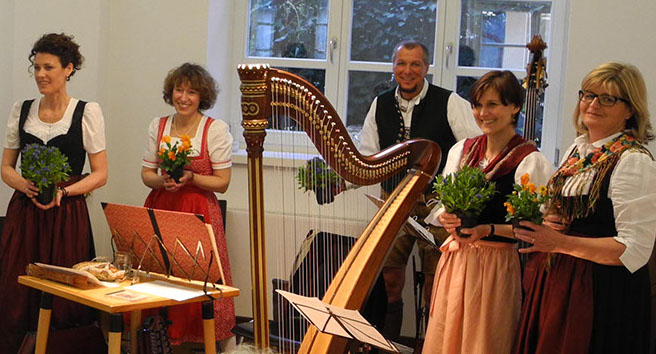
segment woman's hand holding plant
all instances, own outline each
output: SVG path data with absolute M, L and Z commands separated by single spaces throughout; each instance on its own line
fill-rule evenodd
M 559 252 L 562 248 L 563 242 L 565 241 L 566 235 L 548 226 L 543 225 L 539 225 L 529 221 L 521 221 L 520 225 L 530 228 L 532 230 L 528 230 L 520 228 L 515 228 L 514 231 L 515 236 L 519 239 L 532 244 L 532 246 L 527 248 L 521 248 L 517 251 L 521 253 L 526 253 L 539 252 L 546 253 Z

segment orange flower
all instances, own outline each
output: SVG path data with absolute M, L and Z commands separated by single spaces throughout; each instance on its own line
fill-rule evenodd
M 180 140 L 184 143 L 185 142 L 190 142 L 190 136 L 186 134 L 184 134 L 180 136 Z
M 528 183 L 526 187 L 527 187 L 527 190 L 531 193 L 535 193 L 537 189 L 537 187 L 532 183 Z
M 161 157 L 165 152 L 165 148 L 162 147 L 158 152 L 158 156 Z
M 174 152 L 173 151 L 169 151 L 168 156 L 168 157 L 171 161 L 175 161 L 176 160 L 176 156 Z
M 170 136 L 163 136 L 162 139 L 163 142 L 166 143 L 170 143 L 171 141 L 171 140 Z
M 510 215 L 514 215 L 514 209 L 512 205 L 510 203 L 506 202 L 505 201 L 504 206 L 506 206 L 507 211 Z
M 185 150 L 183 146 L 184 145 L 181 145 L 177 147 L 177 153 L 181 153 Z
M 191 147 L 191 145 L 190 141 L 183 141 L 182 146 L 184 151 L 188 151 Z
M 528 173 L 526 173 L 522 175 L 520 181 L 521 181 L 521 185 L 524 186 L 529 182 L 529 178 L 530 178 Z

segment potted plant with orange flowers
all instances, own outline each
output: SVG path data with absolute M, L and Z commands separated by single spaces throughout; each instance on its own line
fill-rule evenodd
M 445 177 L 440 175 L 436 177 L 436 180 L 433 185 L 433 189 L 436 194 L 436 198 L 444 207 L 446 212 L 456 214 L 461 220 L 461 226 L 457 228 L 457 232 L 462 237 L 466 237 L 470 235 L 460 233 L 460 228 L 470 228 L 476 226 L 478 221 L 478 217 L 485 207 L 486 202 L 496 193 L 495 187 L 495 183 L 487 181 L 482 171 L 478 168 L 467 166 L 463 166 L 461 170 Z
M 158 156 L 160 160 L 160 168 L 164 171 L 177 183 L 178 183 L 183 174 L 184 167 L 191 163 L 191 158 L 188 156 L 193 152 L 190 137 L 184 133 L 180 138 L 180 141 L 177 141 L 171 146 L 171 136 L 166 136 L 162 137 L 162 141 L 166 144 L 166 148 L 162 147 L 158 152 Z
M 504 204 L 507 210 L 506 221 L 512 222 L 514 228 L 520 227 L 519 222 L 523 220 L 532 222 L 536 224 L 541 224 L 543 219 L 541 207 L 549 198 L 547 194 L 547 188 L 543 186 L 538 187 L 534 184 L 530 182 L 530 175 L 526 173 L 521 176 L 520 184 L 515 184 L 513 188 L 514 190 L 511 194 L 507 196 L 507 200 Z

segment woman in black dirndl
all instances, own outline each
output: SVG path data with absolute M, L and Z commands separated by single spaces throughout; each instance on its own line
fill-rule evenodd
M 650 291 L 649 274 L 646 264 L 651 254 L 656 234 L 656 164 L 644 145 L 653 138 L 649 117 L 645 84 L 641 74 L 635 66 L 618 63 L 605 63 L 588 74 L 582 83 L 574 120 L 579 135 L 564 156 L 560 167 L 549 183 L 549 193 L 552 197 L 542 227 L 526 221 L 521 223 L 533 230 L 516 229 L 515 236 L 533 245 L 519 251 L 530 253 L 523 279 L 525 293 L 515 353 L 647 353 L 649 349 L 650 327 Z
M 2 180 L 15 191 L 8 205 L 6 219 L 0 240 L 0 327 L 0 353 L 16 353 L 27 331 L 36 329 L 39 309 L 39 291 L 17 284 L 17 276 L 25 274 L 26 265 L 34 261 L 60 266 L 71 267 L 76 263 L 92 259 L 95 254 L 89 216 L 85 199 L 86 194 L 104 185 L 107 178 L 107 161 L 105 148 L 104 121 L 99 105 L 93 102 L 86 103 L 71 97 L 67 94 L 66 83 L 81 66 L 83 59 L 73 38 L 64 34 L 49 33 L 35 42 L 30 55 L 31 68 L 39 91 L 43 96 L 35 100 L 29 100 L 15 103 L 8 121 L 1 166 Z M 34 183 L 22 177 L 16 168 L 20 152 L 26 145 L 35 143 L 58 148 L 67 158 L 71 169 L 69 181 L 58 184 L 57 194 L 49 204 L 43 205 L 35 200 L 39 190 Z M 55 328 L 66 328 L 88 324 L 93 321 L 93 313 L 86 307 L 54 296 L 51 325 Z M 91 172 L 82 179 L 82 171 L 88 155 Z

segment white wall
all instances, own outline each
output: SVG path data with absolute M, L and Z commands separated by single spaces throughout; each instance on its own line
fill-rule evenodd
M 561 146 L 561 154 L 573 141 L 576 135 L 571 118 L 578 98 L 577 94 L 582 80 L 588 72 L 598 65 L 610 61 L 620 61 L 634 64 L 640 69 L 645 79 L 649 96 L 649 105 L 653 117 L 656 112 L 656 67 L 653 62 L 656 57 L 656 39 L 653 35 L 653 22 L 656 17 L 656 2 L 649 0 L 626 0 L 622 1 L 602 0 L 570 0 L 567 57 L 565 70 L 562 74 L 563 94 L 563 104 L 561 113 L 563 117 Z M 656 141 L 648 145 L 652 153 L 656 152 Z
M 71 81 L 68 92 L 75 97 L 99 102 L 105 115 L 110 172 L 108 185 L 95 192 L 89 200 L 98 254 L 109 255 L 109 233 L 99 207 L 100 200 L 141 206 L 148 192 L 139 178 L 141 153 L 148 123 L 153 117 L 168 114 L 173 110 L 161 100 L 162 82 L 168 70 L 186 61 L 207 64 L 222 89 L 217 106 L 210 111 L 211 115 L 228 120 L 232 108 L 238 105 L 236 65 L 231 49 L 233 12 L 236 2 L 228 0 L 182 1 L 176 0 L 114 0 L 110 1 L 92 0 L 5 0 L 0 2 L 0 48 L 8 49 L 0 51 L 0 117 L 9 113 L 13 101 L 38 95 L 33 81 L 27 72 L 27 54 L 33 42 L 44 32 L 64 32 L 74 34 L 86 59 L 84 67 Z M 642 71 L 647 81 L 652 111 L 656 109 L 656 68 L 651 64 L 656 55 L 656 42 L 646 25 L 656 18 L 656 3 L 649 0 L 602 1 L 588 0 L 570 0 L 568 4 L 567 38 L 563 52 L 567 57 L 560 72 L 549 72 L 551 85 L 564 85 L 558 114 L 564 119 L 561 127 L 546 133 L 560 136 L 559 147 L 563 150 L 571 143 L 575 134 L 570 121 L 581 79 L 595 66 L 608 60 L 620 60 L 636 64 Z M 227 239 L 233 265 L 233 277 L 243 293 L 236 301 L 238 315 L 250 315 L 250 273 L 248 259 L 249 245 L 248 241 L 246 171 L 243 159 L 236 157 L 231 188 L 222 198 L 229 200 Z M 4 214 L 12 191 L 0 183 L 0 213 Z M 413 333 L 413 318 L 407 318 L 404 333 Z M 264 196 L 272 201 L 269 205 L 275 206 L 276 194 Z M 247 19 L 236 19 L 236 26 L 242 25 Z M 2 123 L 0 132 L 3 141 L 5 127 Z M 361 205 L 349 201 L 345 206 Z M 409 297 L 406 302 L 410 308 L 412 301 Z M 212 21 L 207 20 L 211 11 Z

